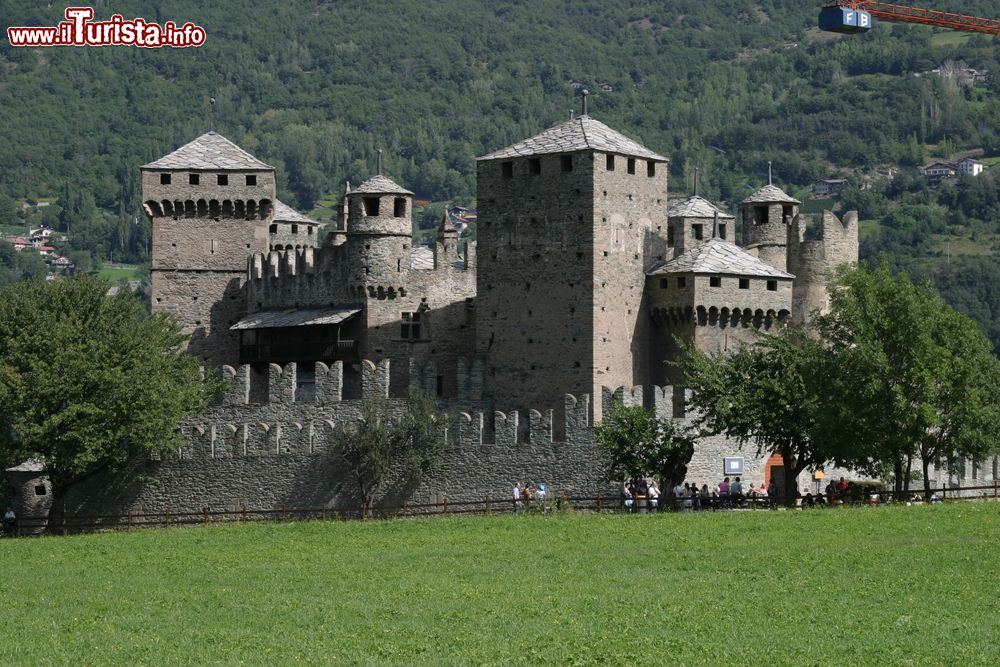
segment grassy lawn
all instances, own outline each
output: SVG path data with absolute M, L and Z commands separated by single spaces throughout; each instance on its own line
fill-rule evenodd
M 946 31 L 944 32 L 938 32 L 931 36 L 931 44 L 936 47 L 961 45 L 968 41 L 972 37 L 972 33 L 967 33 L 955 31 Z
M 99 275 L 115 282 L 122 280 L 131 280 L 135 278 L 136 271 L 138 267 L 136 265 L 118 264 L 106 265 L 99 270 Z
M 1000 603 L 995 587 L 1000 574 L 1000 504 L 975 503 L 949 506 L 672 515 L 449 518 L 377 522 L 218 526 L 72 537 L 0 541 L 0 621 L 7 637 L 0 645 L 0 664 L 331 664 L 483 664 L 860 665 L 993 665 L 1000 649 Z

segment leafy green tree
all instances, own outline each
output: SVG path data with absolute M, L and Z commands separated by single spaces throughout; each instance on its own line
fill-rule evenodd
M 671 489 L 678 481 L 683 481 L 694 450 L 694 435 L 672 419 L 660 419 L 641 406 L 625 406 L 617 401 L 610 412 L 595 429 L 595 437 L 608 458 L 608 477 L 615 480 L 652 477 L 659 479 L 666 489 Z
M 694 392 L 689 405 L 697 411 L 696 424 L 704 434 L 722 434 L 735 440 L 739 446 L 753 445 L 758 457 L 781 454 L 785 471 L 783 497 L 787 504 L 793 504 L 797 490 L 797 478 L 803 471 L 819 469 L 835 457 L 830 435 L 824 430 L 822 416 L 829 364 L 822 345 L 799 329 L 789 328 L 776 335 L 761 335 L 759 340 L 732 353 L 705 353 L 692 346 L 688 346 L 683 364 L 686 385 Z
M 0 405 L 5 406 L 0 419 L 0 442 L 7 460 L 39 458 L 52 485 L 53 503 L 49 525 L 59 527 L 66 494 L 82 481 L 102 473 L 122 473 L 133 458 L 183 444 L 176 428 L 180 419 L 201 409 L 216 387 L 214 382 L 201 382 L 198 360 L 181 351 L 185 338 L 171 319 L 163 314 L 147 317 L 141 304 L 125 291 L 109 298 L 109 281 L 81 276 L 50 282 L 19 282 L 0 289 Z
M 835 359 L 836 372 L 830 374 L 827 415 L 844 441 L 857 443 L 853 466 L 872 471 L 880 465 L 892 466 L 896 492 L 907 491 L 914 457 L 922 458 L 925 490 L 929 490 L 928 466 L 936 460 L 952 465 L 961 457 L 981 458 L 995 449 L 995 431 L 1000 422 L 1000 406 L 995 389 L 1000 378 L 997 359 L 992 355 L 990 343 L 972 321 L 948 308 L 927 279 L 915 285 L 906 274 L 893 275 L 885 261 L 872 268 L 841 269 L 831 286 L 831 312 L 816 319 L 817 328 Z
M 412 390 L 408 397 L 403 412 L 396 411 L 391 401 L 383 398 L 365 399 L 362 404 L 362 414 L 359 423 L 352 428 L 340 423 L 329 435 L 329 444 L 332 452 L 342 460 L 361 500 L 362 516 L 370 516 L 375 497 L 382 489 L 392 471 L 396 469 L 406 478 L 412 479 L 427 472 L 438 458 L 445 443 L 443 435 L 435 420 L 436 400 L 424 391 Z

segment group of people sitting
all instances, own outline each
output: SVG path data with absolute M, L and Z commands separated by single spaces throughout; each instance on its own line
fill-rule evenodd
M 726 476 L 722 482 L 710 489 L 707 483 L 700 486 L 695 482 L 678 482 L 671 490 L 672 501 L 674 510 L 694 511 L 703 509 L 740 507 L 749 505 L 766 506 L 771 498 L 776 497 L 778 491 L 773 480 L 767 487 L 762 483 L 758 484 L 750 482 L 748 488 L 744 488 L 741 478 L 736 476 L 732 481 Z M 629 512 L 644 508 L 655 511 L 659 508 L 661 493 L 655 481 L 640 480 L 627 480 L 623 487 L 623 505 Z

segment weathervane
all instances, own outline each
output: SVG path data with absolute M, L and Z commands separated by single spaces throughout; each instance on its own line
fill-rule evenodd
M 582 112 L 581 116 L 588 116 L 588 100 L 589 92 L 587 89 L 583 89 L 581 95 L 582 93 Z
M 215 110 L 216 98 L 210 96 L 209 101 L 209 130 L 214 132 L 215 128 Z
M 773 185 L 772 174 L 772 162 L 768 160 L 768 185 Z

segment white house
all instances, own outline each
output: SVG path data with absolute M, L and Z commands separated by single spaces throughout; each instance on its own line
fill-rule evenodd
M 957 170 L 971 176 L 978 176 L 985 169 L 985 165 L 981 162 L 973 158 L 967 157 L 956 164 Z

